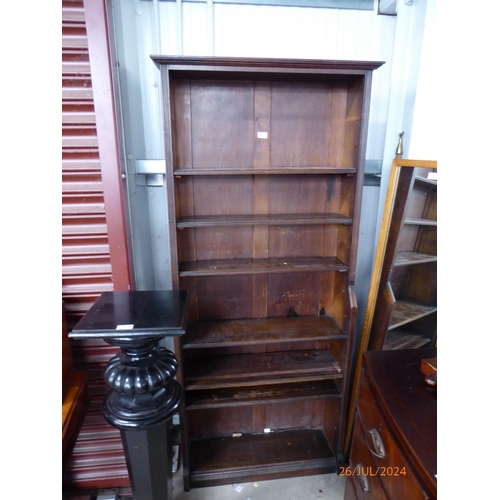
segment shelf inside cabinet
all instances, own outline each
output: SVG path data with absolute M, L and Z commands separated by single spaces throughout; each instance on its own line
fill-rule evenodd
M 299 430 L 284 430 L 258 434 L 244 434 L 238 437 L 218 437 L 195 440 L 191 442 L 191 455 L 193 459 L 191 470 L 191 483 L 194 487 L 218 484 L 218 481 L 226 483 L 232 479 L 249 481 L 259 479 L 264 480 L 280 474 L 308 470 L 313 470 L 319 474 L 321 470 L 333 472 L 337 465 L 335 456 L 322 429 L 301 429 Z
M 421 183 L 422 184 L 432 186 L 436 186 L 437 188 L 437 180 L 433 179 L 429 179 L 425 177 L 419 176 L 417 176 L 419 175 L 415 176 L 415 182 Z
M 285 225 L 324 224 L 352 224 L 352 219 L 343 215 L 334 213 L 330 214 L 326 213 L 314 214 L 268 214 L 262 215 L 258 214 L 240 215 L 216 215 L 194 216 L 178 217 L 177 224 L 177 228 L 205 227 L 226 226 Z
M 272 168 L 239 168 L 235 167 L 221 168 L 215 168 L 211 169 L 207 168 L 175 169 L 173 172 L 174 176 L 209 176 L 232 175 L 285 175 L 308 174 L 356 174 L 357 169 L 348 167 L 291 167 L 284 166 Z
M 437 311 L 437 307 L 419 302 L 407 300 L 398 300 L 393 304 L 389 326 L 389 330 L 393 329 L 416 320 L 433 313 Z
M 349 267 L 339 259 L 335 257 L 302 257 L 298 258 L 244 259 L 214 260 L 190 262 L 183 262 L 180 264 L 179 277 L 198 276 L 214 276 L 227 275 L 283 273 L 315 271 L 323 272 L 328 271 L 346 271 Z
M 304 381 L 343 378 L 342 370 L 330 351 L 326 349 L 286 351 L 246 354 L 205 356 L 201 358 L 189 358 L 185 360 L 185 390 L 247 386 L 257 382 L 261 385 L 267 385 L 279 383 L 290 383 Z
M 395 267 L 400 266 L 404 266 L 411 265 L 428 263 L 437 261 L 437 256 L 430 254 L 418 252 L 412 252 L 408 251 L 406 252 L 400 252 L 396 254 L 396 258 L 394 264 Z
M 422 334 L 415 334 L 414 330 L 398 328 L 397 329 L 388 331 L 383 348 L 385 350 L 408 349 L 423 347 L 431 342 L 431 340 Z
M 251 344 L 274 344 L 279 342 L 331 340 L 341 338 L 347 338 L 347 334 L 339 326 L 331 316 L 306 316 L 300 317 L 212 321 L 206 321 L 188 324 L 185 334 L 182 338 L 182 349 L 199 348 L 226 347 L 240 346 Z
M 185 402 L 186 410 L 192 410 L 251 405 L 259 404 L 282 403 L 294 401 L 306 401 L 314 399 L 321 399 L 340 398 L 341 394 L 334 380 L 320 380 L 318 381 L 268 385 L 262 386 L 254 386 L 231 388 L 199 390 L 190 390 L 185 392 Z

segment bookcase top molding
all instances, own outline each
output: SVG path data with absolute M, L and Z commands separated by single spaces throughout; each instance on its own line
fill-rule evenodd
M 159 66 L 169 66 L 176 69 L 183 69 L 183 66 L 192 68 L 192 67 L 212 69 L 215 67 L 233 67 L 242 70 L 245 68 L 257 68 L 270 71 L 275 70 L 314 70 L 343 71 L 348 70 L 353 72 L 358 71 L 362 72 L 375 70 L 384 64 L 384 62 L 376 61 L 340 60 L 310 59 L 264 58 L 230 57 L 196 56 L 151 55 L 151 59 Z

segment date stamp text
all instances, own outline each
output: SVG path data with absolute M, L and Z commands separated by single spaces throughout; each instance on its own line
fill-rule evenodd
M 377 476 L 381 477 L 388 476 L 405 476 L 406 472 L 405 467 L 386 467 L 382 466 L 378 467 L 366 466 L 366 467 L 359 465 L 355 467 L 346 466 L 348 467 L 340 466 L 339 469 L 339 476 Z

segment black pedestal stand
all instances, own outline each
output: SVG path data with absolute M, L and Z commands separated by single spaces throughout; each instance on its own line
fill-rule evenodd
M 157 344 L 164 337 L 182 335 L 185 331 L 187 308 L 187 291 L 139 291 L 134 292 L 105 292 L 70 333 L 70 337 L 77 339 L 90 338 L 102 338 L 111 345 L 120 346 L 121 352 L 110 360 L 105 371 L 105 380 L 111 390 L 104 401 L 103 414 L 107 421 L 116 428 L 120 429 L 134 500 L 170 500 L 172 496 L 172 416 L 182 401 L 182 388 L 174 378 L 177 370 L 177 360 L 171 351 Z

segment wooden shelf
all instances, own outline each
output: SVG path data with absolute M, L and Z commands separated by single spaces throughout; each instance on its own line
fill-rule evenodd
M 422 335 L 415 334 L 413 330 L 396 329 L 398 330 L 390 330 L 387 335 L 384 343 L 383 350 L 409 349 L 422 347 L 430 343 L 430 340 Z
M 233 387 L 239 387 L 249 385 L 258 381 L 262 385 L 342 378 L 343 376 L 340 366 L 328 349 L 315 349 L 313 350 L 304 350 L 251 354 L 207 356 L 200 358 L 189 358 L 185 360 L 185 390 Z
M 413 301 L 405 300 L 399 300 L 394 303 L 392 308 L 389 329 L 390 330 L 411 322 L 431 314 L 437 311 L 437 307 L 428 305 Z
M 265 480 L 291 473 L 309 471 L 309 473 L 334 472 L 337 466 L 337 462 L 334 454 L 322 429 L 303 429 L 299 430 L 285 430 L 259 434 L 244 434 L 238 438 L 230 436 L 195 440 L 191 442 L 191 455 L 193 459 L 191 470 L 191 483 L 193 487 L 207 486 L 230 482 L 232 478 L 239 481 Z
M 227 167 L 229 168 L 178 169 L 174 170 L 174 176 L 208 176 L 243 175 L 272 175 L 323 174 L 357 174 L 357 168 L 337 167 L 284 167 L 264 168 L 245 168 Z
M 348 225 L 352 224 L 352 218 L 347 217 L 340 214 L 333 213 L 331 214 L 272 214 L 260 215 L 256 214 L 242 215 L 218 215 L 187 217 L 178 217 L 177 224 L 177 228 L 206 227 L 229 226 L 278 225 L 331 224 L 343 224 Z
M 259 404 L 282 403 L 294 401 L 306 401 L 314 399 L 323 399 L 338 398 L 342 395 L 333 380 L 319 380 L 321 381 L 269 385 L 265 386 L 253 386 L 237 388 L 232 388 L 205 390 L 188 390 L 185 394 L 185 402 L 186 410 L 192 410 L 216 408 L 251 405 Z
M 437 180 L 425 178 L 426 177 L 416 176 L 415 178 L 415 182 L 417 182 L 423 184 L 437 187 Z
M 437 256 L 430 254 L 415 252 L 400 252 L 396 254 L 396 258 L 394 264 L 395 267 L 400 266 L 413 265 L 417 264 L 421 264 L 433 262 L 437 262 Z
M 306 316 L 302 317 L 262 319 L 232 320 L 218 321 L 207 321 L 189 324 L 185 334 L 182 338 L 182 349 L 199 348 L 226 347 L 239 346 L 258 343 L 263 344 L 273 344 L 282 342 L 331 340 L 341 338 L 347 338 L 347 334 L 343 331 L 331 316 Z
M 243 259 L 214 260 L 191 262 L 183 262 L 180 264 L 179 277 L 198 276 L 211 276 L 230 275 L 253 274 L 262 274 L 317 271 L 319 272 L 332 271 L 346 271 L 349 267 L 336 257 L 305 257 L 301 258 Z

